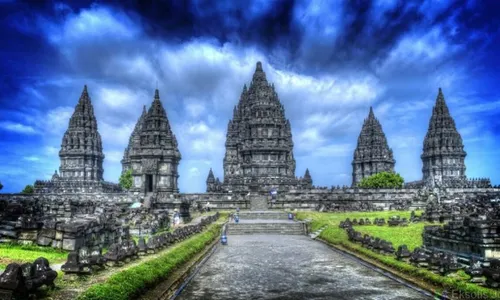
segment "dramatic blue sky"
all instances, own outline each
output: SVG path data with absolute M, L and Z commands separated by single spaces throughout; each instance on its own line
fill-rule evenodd
M 144 104 L 151 105 L 156 82 L 183 157 L 180 166 L 180 188 L 183 193 L 205 191 L 205 180 L 210 166 L 221 178 L 226 127 L 243 86 L 250 81 L 257 61 L 262 61 L 269 80 L 274 83 L 292 126 L 298 177 L 309 167 L 316 185 L 326 186 L 350 184 L 352 155 L 363 120 L 372 105 L 396 157 L 396 169 L 408 181 L 420 179 L 422 145 L 437 92 L 441 87 L 465 144 L 468 177 L 490 177 L 495 184 L 500 183 L 500 91 L 498 87 L 500 75 L 500 1 L 445 1 L 441 0 L 395 1 L 388 0 L 370 1 L 141 1 L 105 1 L 30 2 L 0 1 L 0 75 L 0 180 L 4 185 L 4 192 L 16 192 L 37 179 L 48 179 L 59 166 L 58 153 L 64 131 L 84 85 L 88 85 L 103 142 L 105 156 L 105 180 L 117 182 L 121 169 L 120 161 L 132 130 Z

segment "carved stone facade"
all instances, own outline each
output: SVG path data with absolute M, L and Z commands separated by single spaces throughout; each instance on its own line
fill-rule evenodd
M 259 189 L 268 190 L 275 188 L 279 190 L 287 190 L 300 183 L 295 176 L 295 161 L 293 153 L 293 145 L 290 122 L 285 117 L 285 110 L 280 101 L 273 85 L 269 84 L 260 62 L 258 62 L 249 88 L 245 85 L 241 94 L 239 102 L 233 111 L 233 119 L 229 121 L 226 144 L 226 151 L 223 163 L 224 175 L 223 187 L 224 191 L 241 192 L 248 191 L 250 182 L 254 182 L 259 185 Z
M 112 193 L 121 192 L 120 186 L 114 183 L 106 182 L 103 179 L 103 162 L 104 158 L 101 137 L 98 131 L 97 123 L 89 94 L 85 84 L 83 91 L 72 115 L 69 121 L 69 126 L 63 137 L 62 142 L 61 149 L 59 153 L 60 161 L 59 175 L 56 170 L 51 180 L 39 180 L 35 181 L 34 186 L 35 193 L 76 193 L 99 192 L 108 192 Z
M 99 181 L 103 181 L 103 162 L 104 156 L 102 146 L 101 137 L 98 131 L 96 119 L 90 97 L 87 90 L 86 84 L 73 114 L 69 122 L 69 126 L 63 137 L 61 149 L 59 153 L 61 164 L 59 169 L 60 179 L 92 180 Z
M 221 192 L 222 190 L 222 184 L 219 179 L 220 178 L 215 178 L 215 177 L 211 168 L 210 169 L 209 174 L 206 181 L 207 188 L 207 192 Z
M 393 172 L 395 163 L 392 150 L 389 148 L 386 137 L 382 129 L 380 122 L 375 117 L 372 107 L 370 107 L 368 118 L 364 120 L 364 123 L 360 134 L 358 138 L 357 146 L 354 153 L 354 158 L 352 164 L 353 168 L 352 179 L 352 185 L 355 186 L 364 178 L 380 172 Z
M 152 192 L 163 192 L 178 193 L 178 167 L 181 157 L 176 138 L 172 131 L 165 111 L 159 97 L 159 91 L 155 89 L 155 94 L 153 102 L 147 113 L 144 109 L 142 114 L 138 121 L 130 138 L 128 147 L 125 150 L 122 162 L 123 172 L 132 169 L 133 185 L 131 191 L 147 193 Z
M 446 104 L 441 88 L 439 88 L 438 94 L 429 125 L 428 131 L 425 138 L 421 157 L 423 164 L 423 183 L 427 186 L 431 187 L 438 186 L 459 186 L 466 183 L 466 178 L 465 171 L 466 169 L 464 161 L 466 156 L 462 139 L 456 128 L 455 123 Z

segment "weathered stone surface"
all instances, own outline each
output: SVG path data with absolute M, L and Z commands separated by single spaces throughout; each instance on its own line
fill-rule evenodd
M 311 240 L 304 236 L 293 236 L 254 235 L 228 237 L 228 245 L 218 248 L 215 253 L 201 268 L 199 272 L 181 294 L 178 299 L 315 299 L 428 299 L 421 294 L 401 284 L 363 266 L 352 260 L 333 251 L 323 244 Z
M 133 180 L 133 185 L 130 191 L 143 192 L 154 192 L 158 191 L 169 192 L 179 192 L 177 180 L 179 176 L 178 171 L 178 165 L 181 159 L 181 155 L 179 151 L 176 136 L 172 131 L 168 120 L 166 112 L 160 100 L 158 88 L 156 89 L 153 102 L 147 113 L 145 107 L 135 127 L 129 140 L 129 144 L 125 150 L 122 162 L 123 171 L 132 170 Z
M 460 182 L 464 182 L 466 178 L 465 171 L 466 169 L 464 161 L 466 154 L 464 148 L 462 139 L 456 128 L 455 123 L 446 104 L 441 88 L 439 88 L 438 94 L 429 125 L 428 131 L 424 140 L 423 154 L 421 156 L 423 164 L 423 181 L 426 185 L 431 187 L 444 185 L 461 186 Z
M 83 240 L 81 239 L 64 239 L 62 243 L 62 248 L 65 250 L 73 251 L 76 250 L 82 246 L 83 246 Z
M 245 85 L 241 94 L 239 102 L 233 111 L 233 118 L 229 121 L 226 139 L 226 151 L 224 159 L 224 182 L 222 183 L 217 179 L 212 178 L 213 174 L 207 178 L 207 191 L 211 192 L 222 191 L 244 192 L 255 188 L 268 191 L 272 188 L 276 188 L 281 192 L 295 187 L 308 188 L 312 187 L 312 179 L 307 169 L 304 179 L 297 179 L 295 175 L 296 162 L 293 153 L 293 145 L 290 122 L 285 118 L 285 110 L 273 85 L 268 83 L 261 62 L 257 62 L 255 71 L 249 88 Z
M 355 186 L 364 178 L 380 172 L 393 172 L 395 163 L 392 150 L 389 148 L 386 137 L 382 129 L 380 122 L 375 117 L 372 107 L 370 107 L 370 111 L 367 119 L 365 119 L 361 132 L 358 138 L 357 146 L 354 153 L 354 158 L 352 164 L 353 169 L 352 178 L 352 185 Z
M 121 190 L 119 185 L 103 181 L 103 161 L 104 157 L 101 138 L 98 129 L 97 122 L 89 94 L 85 85 L 77 105 L 70 119 L 68 128 L 63 137 L 61 148 L 59 155 L 61 163 L 59 170 L 59 175 L 56 170 L 51 180 L 47 181 L 37 180 L 34 185 L 35 193 L 58 192 L 92 192 L 101 191 L 116 192 Z

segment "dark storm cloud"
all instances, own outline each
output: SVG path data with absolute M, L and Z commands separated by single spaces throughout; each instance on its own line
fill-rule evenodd
M 438 87 L 442 86 L 451 110 L 463 135 L 469 155 L 468 173 L 493 174 L 479 163 L 480 139 L 496 140 L 498 133 L 497 109 L 493 105 L 499 100 L 496 86 L 500 64 L 498 53 L 498 1 L 298 1 L 81 1 L 53 2 L 31 1 L 0 4 L 0 30 L 9 42 L 2 49 L 0 92 L 0 138 L 12 148 L 0 153 L 0 163 L 7 166 L 3 173 L 22 176 L 23 167 L 19 164 L 43 159 L 44 163 L 28 174 L 30 179 L 42 178 L 58 165 L 57 148 L 83 84 L 88 83 L 106 153 L 105 178 L 115 181 L 120 171 L 119 159 L 143 104 L 149 104 L 156 81 L 184 158 L 180 166 L 182 191 L 204 191 L 204 178 L 210 166 L 220 176 L 227 123 L 244 83 L 249 84 L 256 60 L 262 60 L 269 80 L 274 83 L 292 124 L 299 177 L 308 166 L 317 185 L 344 184 L 350 181 L 350 161 L 359 130 L 370 106 L 374 106 L 397 160 L 396 170 L 412 181 L 420 177 L 419 154 Z M 493 154 L 494 142 L 485 148 Z M 54 128 L 41 135 L 42 128 Z

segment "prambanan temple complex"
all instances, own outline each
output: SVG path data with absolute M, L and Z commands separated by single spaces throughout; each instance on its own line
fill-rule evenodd
M 130 230 L 144 230 L 162 224 L 177 212 L 181 218 L 188 219 L 192 211 L 204 206 L 216 210 L 240 208 L 245 209 L 258 209 L 354 210 L 390 209 L 401 205 L 407 208 L 423 208 L 430 203 L 466 202 L 479 197 L 494 198 L 500 196 L 500 189 L 493 187 L 488 179 L 467 179 L 464 161 L 466 156 L 463 141 L 446 104 L 443 91 L 439 89 L 423 145 L 422 159 L 423 165 L 421 181 L 406 183 L 402 189 L 364 189 L 356 186 L 363 178 L 384 171 L 397 171 L 397 165 L 381 124 L 370 107 L 358 138 L 352 161 L 352 187 L 318 187 L 313 185 L 314 170 L 308 170 L 300 177 L 295 176 L 296 162 L 293 152 L 292 124 L 286 117 L 285 109 L 273 84 L 268 82 L 262 64 L 258 61 L 251 83 L 243 86 L 240 98 L 228 123 L 222 179 L 217 178 L 212 169 L 208 170 L 206 193 L 182 193 L 178 187 L 178 168 L 182 158 L 175 135 L 168 120 L 168 115 L 158 89 L 154 91 L 152 103 L 149 108 L 144 107 L 132 132 L 121 162 L 124 173 L 130 171 L 133 178 L 131 190 L 124 190 L 118 184 L 103 181 L 103 147 L 88 88 L 84 87 L 62 140 L 60 153 L 60 167 L 50 180 L 34 182 L 34 194 L 0 194 L 0 203 L 9 215 L 3 216 L 9 222 L 17 221 L 22 223 L 20 232 L 0 231 L 0 240 L 17 239 L 35 240 L 44 245 L 72 249 L 81 244 L 90 243 L 104 244 L 120 238 Z M 49 229 L 59 225 L 63 231 L 72 232 L 71 225 L 89 229 L 78 236 L 72 235 L 66 240 L 48 233 L 40 240 L 41 223 Z M 116 230 L 116 219 L 128 220 L 129 227 Z M 141 213 L 127 209 L 137 203 Z

